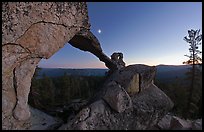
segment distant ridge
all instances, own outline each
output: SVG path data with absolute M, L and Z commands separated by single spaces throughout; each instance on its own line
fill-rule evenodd
M 162 65 L 157 65 L 156 68 L 157 69 L 156 76 L 155 78 L 160 81 L 165 82 L 171 82 L 175 80 L 177 78 L 183 78 L 181 79 L 185 78 L 185 74 L 189 69 L 192 66 L 188 65 L 166 65 L 160 64 Z
M 44 73 L 46 76 L 53 77 L 57 77 L 62 76 L 66 73 L 67 75 L 80 76 L 105 76 L 105 73 L 109 70 L 107 69 L 93 69 L 89 68 L 79 69 L 66 68 L 68 69 L 60 68 L 41 68 L 40 72 L 38 74 L 40 75 L 37 77 L 41 78 L 43 75 Z
M 40 72 L 37 74 L 39 74 L 38 78 L 41 78 L 43 75 L 44 74 L 47 76 L 52 77 L 56 77 L 63 76 L 65 72 L 67 75 L 80 76 L 105 76 L 105 75 L 108 70 L 109 69 L 88 68 L 75 69 L 73 68 L 41 68 Z M 185 73 L 188 71 L 191 66 L 189 65 L 167 65 L 161 64 L 156 66 L 156 74 L 155 78 L 160 81 L 167 82 L 171 82 L 175 80 L 175 78 L 183 78 L 185 77 Z

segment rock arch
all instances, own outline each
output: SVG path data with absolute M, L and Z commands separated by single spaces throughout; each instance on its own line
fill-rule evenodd
M 62 129 L 107 129 L 148 129 L 158 121 L 167 111 L 173 107 L 172 101 L 160 90 L 153 84 L 153 79 L 155 75 L 155 67 L 152 67 L 144 65 L 132 65 L 125 67 L 125 63 L 122 61 L 123 55 L 120 53 L 114 53 L 111 58 L 111 59 L 104 54 L 97 39 L 90 31 L 90 25 L 88 16 L 86 3 L 66 2 L 4 2 L 2 5 L 2 85 L 2 128 L 10 130 L 13 129 L 29 129 L 29 118 L 30 114 L 28 105 L 27 105 L 29 90 L 30 90 L 31 80 L 37 65 L 42 58 L 48 59 L 68 42 L 73 46 L 82 50 L 91 52 L 101 60 L 110 69 L 110 73 L 112 73 L 102 88 L 93 99 L 95 102 L 80 111 L 77 116 Z M 107 119 L 105 123 L 103 119 Z M 83 118 L 77 118 L 81 116 Z
M 2 124 L 3 129 L 20 129 L 25 128 L 24 123 L 28 120 L 30 115 L 29 108 L 27 104 L 29 91 L 30 90 L 31 80 L 37 65 L 42 58 L 48 59 L 61 48 L 63 47 L 66 42 L 69 42 L 71 45 L 84 51 L 88 51 L 92 53 L 105 63 L 108 68 L 113 70 L 117 68 L 117 64 L 111 61 L 111 59 L 104 54 L 97 39 L 90 31 L 90 26 L 86 3 L 66 2 L 60 3 L 62 2 L 3 2 L 2 7 L 2 70 Z

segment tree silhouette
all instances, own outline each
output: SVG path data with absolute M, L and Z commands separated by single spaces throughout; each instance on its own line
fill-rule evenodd
M 200 86 L 199 81 L 200 83 L 199 79 L 200 79 L 202 75 L 201 76 L 200 72 L 201 74 L 200 69 L 202 70 L 199 66 L 203 65 L 202 64 L 202 58 L 199 56 L 203 53 L 198 49 L 198 46 L 202 44 L 202 34 L 198 34 L 200 33 L 200 30 L 196 30 L 190 29 L 192 30 L 188 30 L 188 38 L 186 35 L 184 38 L 185 41 L 190 44 L 190 48 L 189 49 L 190 55 L 184 55 L 186 56 L 190 59 L 185 62 L 182 63 L 184 64 L 188 64 L 192 65 L 192 66 L 187 74 L 189 79 L 190 79 L 190 84 L 188 97 L 187 104 L 185 111 L 184 117 L 187 118 L 187 115 L 188 117 L 190 113 L 191 114 L 195 111 L 192 109 L 198 109 L 195 104 L 198 103 L 194 101 L 198 101 L 200 97 L 198 95 L 198 99 L 193 99 L 200 93 L 196 93 L 199 91 L 195 89 L 198 87 L 196 85 Z M 201 91 L 202 93 L 202 90 Z

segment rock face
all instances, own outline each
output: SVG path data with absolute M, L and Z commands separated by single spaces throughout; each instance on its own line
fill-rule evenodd
M 130 94 L 134 94 L 140 92 L 146 88 L 148 88 L 152 83 L 152 82 L 154 79 L 156 71 L 155 67 L 151 67 L 146 65 L 139 64 L 137 65 L 130 65 L 126 67 L 122 68 L 119 70 L 115 71 L 107 81 L 112 82 L 118 83 L 119 84 Z
M 74 2 L 5 2 L 2 5 L 2 77 L 3 81 L 2 86 L 2 125 L 3 129 L 21 129 L 30 116 L 29 108 L 27 104 L 28 100 L 28 95 L 30 90 L 31 80 L 38 62 L 43 58 L 48 59 L 68 42 L 70 41 L 72 45 L 85 51 L 89 51 L 98 57 L 110 68 L 118 67 L 111 61 L 111 59 L 104 54 L 97 39 L 90 31 L 90 26 L 88 18 L 87 7 L 86 3 Z
M 121 69 L 112 74 L 107 80 L 104 85 L 101 92 L 96 96 L 101 95 L 94 101 L 83 109 L 70 121 L 59 128 L 59 130 L 73 130 L 71 129 L 78 130 L 132 130 L 130 129 L 139 130 L 145 130 L 150 128 L 156 124 L 173 106 L 173 102 L 158 88 L 151 82 L 154 77 L 155 71 L 155 67 L 152 67 L 144 65 L 131 65 L 133 66 L 128 66 Z M 136 87 L 140 86 L 139 89 L 143 89 L 139 92 L 133 92 L 128 93 L 128 89 L 129 85 L 127 84 L 132 84 L 132 86 L 132 87 Z M 133 85 L 132 82 L 134 74 L 138 74 L 141 76 L 139 81 L 135 81 L 136 85 Z M 125 81 L 121 79 L 128 79 Z M 147 73 L 150 74 L 147 77 Z
M 2 125 L 3 129 L 21 129 L 21 127 L 30 116 L 29 108 L 27 104 L 30 87 L 31 83 L 31 79 L 34 73 L 36 66 L 42 57 L 46 59 L 50 57 L 61 48 L 78 32 L 83 28 L 89 29 L 90 25 L 88 21 L 87 8 L 85 3 L 73 3 L 65 2 L 67 3 L 45 2 L 3 2 L 2 5 L 2 73 L 2 77 L 3 81 L 2 86 Z

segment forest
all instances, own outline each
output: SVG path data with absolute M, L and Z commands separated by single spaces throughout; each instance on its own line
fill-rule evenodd
M 202 68 L 198 68 L 196 74 L 196 80 L 194 89 L 193 94 L 193 98 L 191 104 L 190 110 L 190 114 L 186 115 L 185 116 L 187 104 L 189 92 L 190 83 L 190 79 L 189 75 L 191 75 L 190 72 L 191 72 L 189 68 L 189 72 L 186 72 L 186 76 L 184 78 L 180 77 L 178 77 L 174 78 L 174 81 L 168 82 L 164 80 L 161 80 L 156 78 L 154 83 L 157 86 L 174 102 L 174 106 L 172 110 L 170 112 L 177 116 L 189 119 L 193 119 L 202 118 Z M 200 67 L 202 66 L 197 66 Z
M 48 113 L 52 110 L 54 111 L 55 108 L 60 107 L 62 108 L 67 105 L 70 105 L 73 100 L 83 100 L 88 101 L 89 98 L 93 97 L 94 93 L 98 90 L 105 80 L 105 76 L 80 76 L 68 75 L 67 76 L 66 71 L 63 76 L 57 77 L 51 77 L 47 76 L 44 74 L 42 78 L 37 78 L 38 70 L 39 72 L 40 68 L 37 68 L 31 83 L 31 90 L 29 96 L 29 101 L 28 103 L 32 106 L 41 110 L 49 114 L 51 113 Z M 56 115 L 56 111 L 55 113 L 52 115 Z

